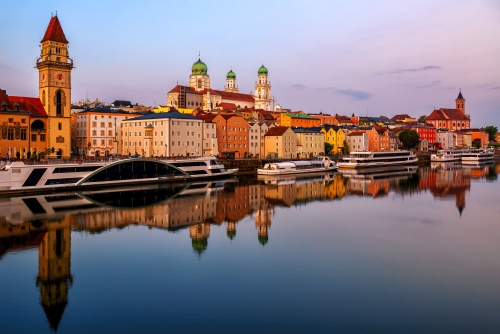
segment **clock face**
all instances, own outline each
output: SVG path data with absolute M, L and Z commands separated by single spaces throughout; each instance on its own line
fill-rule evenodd
M 47 84 L 47 80 L 48 78 L 47 73 L 43 72 L 41 73 L 40 74 L 40 86 L 46 86 Z
M 60 71 L 56 71 L 51 74 L 51 84 L 55 86 L 62 87 L 68 87 L 68 82 L 69 82 L 68 78 L 68 74 L 64 72 Z

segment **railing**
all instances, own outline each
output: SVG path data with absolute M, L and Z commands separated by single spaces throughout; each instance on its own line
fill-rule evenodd
M 191 160 L 198 159 L 195 157 L 101 157 L 103 158 L 79 159 L 47 159 L 33 160 L 23 159 L 15 160 L 22 162 L 26 165 L 53 165 L 76 164 L 103 163 L 108 163 L 130 159 L 142 159 L 140 158 L 160 161 L 173 160 L 177 161 L 182 160 Z M 200 157 L 203 158 L 209 158 L 207 157 Z

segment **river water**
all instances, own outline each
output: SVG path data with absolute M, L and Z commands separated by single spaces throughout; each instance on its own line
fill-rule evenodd
M 379 171 L 371 175 L 342 175 L 338 173 L 266 179 L 246 178 L 221 180 L 217 182 L 122 188 L 100 191 L 0 198 L 0 333 L 86 333 L 90 332 L 263 333 L 477 333 L 500 332 L 500 208 L 498 175 L 500 164 L 474 167 L 447 165 Z

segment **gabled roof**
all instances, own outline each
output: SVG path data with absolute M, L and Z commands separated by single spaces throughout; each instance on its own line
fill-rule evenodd
M 222 102 L 216 106 L 216 108 L 220 108 L 230 110 L 238 109 L 237 108 L 236 104 L 232 103 Z
M 195 120 L 199 120 L 199 118 L 178 112 L 179 111 L 169 111 L 171 112 L 157 113 L 149 113 L 145 115 L 125 120 L 123 120 L 124 122 L 131 121 L 137 121 L 155 119 L 184 119 Z
M 53 16 L 50 21 L 44 36 L 40 43 L 42 43 L 46 41 L 50 41 L 64 43 L 69 43 L 66 38 L 64 33 L 57 16 Z
M 44 117 L 48 116 L 39 98 L 30 97 L 12 96 L 7 96 L 12 107 L 17 102 L 20 106 L 20 110 L 22 110 L 30 112 L 32 116 Z
M 359 131 L 354 131 L 356 132 L 352 132 L 347 135 L 349 136 L 356 136 L 365 134 L 365 132 Z
M 289 128 L 290 127 L 280 126 L 275 126 L 277 127 L 272 127 L 266 132 L 265 136 L 282 136 Z
M 396 121 L 402 121 L 408 118 L 413 118 L 406 114 L 398 114 L 391 118 L 391 120 Z
M 212 122 L 213 120 L 217 115 L 218 114 L 204 114 L 202 115 L 197 115 L 194 117 L 204 120 L 206 122 Z
M 193 89 L 192 88 L 188 86 L 177 85 L 168 93 L 173 93 L 180 92 L 181 88 L 187 93 L 196 94 L 201 94 L 201 92 L 198 92 Z
M 441 108 L 438 110 L 434 110 L 426 119 L 426 121 L 433 120 L 460 120 L 468 121 L 470 120 L 468 116 L 463 113 L 460 109 L 451 109 Z

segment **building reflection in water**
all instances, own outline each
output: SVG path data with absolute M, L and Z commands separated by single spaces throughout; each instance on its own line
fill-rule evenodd
M 339 173 L 323 173 L 316 175 L 274 177 L 263 177 L 244 185 L 232 180 L 216 182 L 142 187 L 78 193 L 70 193 L 7 198 L 0 198 L 0 260 L 5 253 L 38 247 L 38 273 L 36 284 L 40 292 L 40 301 L 51 329 L 56 331 L 69 301 L 68 291 L 73 282 L 71 270 L 71 232 L 98 234 L 111 229 L 120 229 L 132 225 L 142 225 L 174 232 L 187 227 L 194 252 L 200 257 L 208 248 L 211 226 L 225 224 L 227 236 L 231 242 L 236 241 L 237 223 L 248 216 L 254 219 L 259 244 L 265 246 L 269 241 L 269 233 L 276 210 L 305 205 L 313 201 L 337 201 L 346 196 L 369 196 L 375 199 L 386 196 L 391 191 L 402 196 L 408 196 L 428 190 L 437 198 L 443 199 L 454 198 L 460 216 L 466 206 L 466 194 L 471 188 L 471 179 L 484 178 L 489 181 L 496 181 L 500 165 L 464 167 L 456 165 L 433 165 L 429 167 L 383 170 L 343 176 Z

